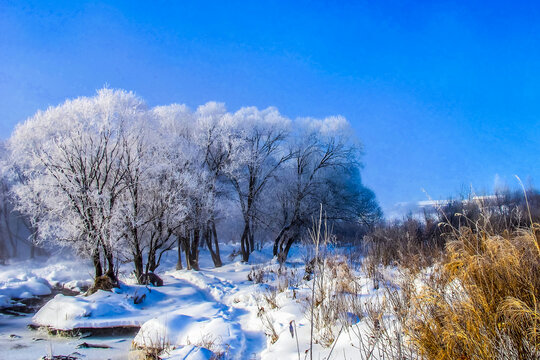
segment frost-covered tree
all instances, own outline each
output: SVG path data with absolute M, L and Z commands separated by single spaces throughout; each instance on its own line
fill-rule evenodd
M 126 243 L 129 250 L 126 255 L 133 262 L 135 275 L 139 283 L 146 283 L 148 279 L 148 273 L 156 270 L 160 263 L 163 253 L 173 248 L 175 243 L 173 234 L 176 229 L 185 218 L 185 207 L 182 192 L 185 186 L 185 180 L 175 165 L 173 153 L 179 151 L 175 144 L 170 141 L 169 130 L 164 128 L 155 112 L 149 112 L 139 124 L 133 124 L 130 131 L 125 137 L 125 154 L 119 164 L 124 170 L 124 182 L 125 190 L 119 200 L 119 212 L 123 220 L 116 223 L 117 231 Z
M 349 136 L 350 132 L 349 123 L 342 117 L 330 117 L 323 119 L 300 119 L 295 124 L 295 132 L 289 139 L 290 153 L 291 160 L 287 162 L 281 174 L 279 198 L 281 202 L 281 218 L 282 227 L 274 241 L 273 252 L 280 262 L 284 262 L 292 245 L 309 225 L 322 204 L 327 220 L 350 220 L 355 221 L 366 220 L 379 214 L 378 206 L 373 202 L 372 193 L 361 184 L 359 173 L 359 148 Z
M 15 183 L 25 182 L 26 180 L 19 167 L 11 161 L 10 154 L 7 150 L 4 141 L 0 145 L 0 241 L 1 245 L 0 258 L 26 256 L 26 249 L 29 249 L 29 255 L 32 259 L 37 255 L 43 255 L 47 254 L 45 249 L 37 246 L 36 236 L 38 232 L 36 226 L 32 222 L 30 217 L 15 210 L 14 205 L 15 200 L 13 195 L 12 188 Z M 40 195 L 34 193 L 29 195 L 35 203 Z
M 350 131 L 346 120 L 340 117 L 296 120 L 293 125 L 274 108 L 259 110 L 253 107 L 242 108 L 234 113 L 227 112 L 223 104 L 211 102 L 191 111 L 184 105 L 175 104 L 148 109 L 141 99 L 126 91 L 102 89 L 93 97 L 82 97 L 38 113 L 17 127 L 9 141 L 10 165 L 16 209 L 27 217 L 35 242 L 51 241 L 56 244 L 70 246 L 93 260 L 96 278 L 105 274 L 115 281 L 115 261 L 133 261 L 137 281 L 144 283 L 160 264 L 163 253 L 178 246 L 178 269 L 182 268 L 182 256 L 188 269 L 199 269 L 199 248 L 207 246 L 215 266 L 222 266 L 217 227 L 234 229 L 241 222 L 240 238 L 242 258 L 246 262 L 255 247 L 255 239 L 274 239 L 274 253 L 283 262 L 292 244 L 303 232 L 322 203 L 330 220 L 370 223 L 380 215 L 373 193 L 361 184 L 358 147 L 347 135 Z M 230 208 L 234 202 L 239 211 Z
M 114 231 L 122 215 L 119 211 L 120 198 L 125 190 L 125 168 L 119 165 L 125 160 L 130 125 L 139 122 L 147 113 L 145 104 L 132 93 L 120 90 L 102 89 L 93 97 L 83 97 L 67 101 L 63 104 L 38 113 L 17 127 L 9 141 L 9 146 L 13 158 L 25 179 L 14 186 L 18 210 L 28 215 L 39 230 L 36 239 L 52 241 L 58 244 L 70 246 L 79 253 L 92 258 L 96 277 L 106 274 L 111 280 L 116 280 L 114 256 L 122 249 L 120 242 L 122 233 Z
M 191 112 L 185 105 L 174 105 L 157 107 L 153 111 L 160 121 L 162 132 L 162 147 L 169 150 L 164 154 L 168 162 L 169 176 L 173 176 L 176 180 L 178 198 L 181 202 L 184 216 L 174 226 L 173 233 L 177 240 L 179 255 L 177 268 L 181 268 L 181 251 L 185 254 L 186 265 L 188 269 L 199 269 L 198 263 L 200 242 L 203 238 L 212 214 L 214 199 L 211 189 L 211 176 L 205 164 L 205 148 L 201 145 L 197 119 L 200 114 Z
M 377 203 L 375 195 L 373 191 L 363 185 L 361 180 L 360 169 L 358 165 L 351 164 L 350 166 L 334 168 L 331 172 L 326 172 L 322 186 L 324 190 L 321 192 L 320 203 L 325 205 L 324 209 L 327 219 L 332 221 L 336 224 L 343 222 L 357 223 L 366 228 L 370 228 L 382 219 L 382 211 Z
M 289 159 L 289 154 L 284 146 L 290 129 L 290 120 L 280 115 L 276 108 L 269 108 L 262 110 L 252 107 L 241 109 L 227 119 L 233 132 L 232 137 L 237 139 L 238 149 L 233 160 L 238 165 L 228 171 L 227 175 L 235 190 L 241 210 L 244 224 L 241 239 L 241 250 L 243 261 L 248 261 L 250 253 L 254 250 L 254 228 L 257 224 L 259 215 L 264 205 L 260 204 L 262 194 L 280 166 Z
M 242 150 L 243 139 L 238 136 L 236 130 L 234 122 L 230 120 L 231 115 L 227 113 L 224 104 L 210 102 L 198 108 L 196 114 L 196 129 L 195 138 L 201 149 L 201 153 L 204 157 L 203 165 L 206 169 L 207 179 L 207 194 L 209 198 L 208 209 L 208 222 L 203 228 L 205 243 L 209 250 L 215 266 L 218 267 L 222 265 L 216 224 L 222 212 L 226 211 L 221 200 L 228 196 L 228 192 L 223 183 L 225 175 L 234 173 L 241 164 L 237 161 Z
M 0 235 L 9 245 L 7 248 L 12 250 L 11 257 L 16 257 L 21 255 L 19 251 L 20 245 L 30 249 L 30 258 L 34 258 L 36 254 L 43 255 L 47 253 L 44 248 L 38 246 L 37 234 L 38 234 L 37 222 L 31 221 L 40 217 L 39 212 L 44 211 L 43 207 L 39 207 L 39 193 L 34 193 L 28 194 L 28 200 L 34 203 L 35 211 L 34 216 L 30 217 L 26 214 L 22 214 L 14 209 L 14 202 L 13 185 L 17 183 L 23 183 L 27 180 L 19 169 L 15 164 L 11 163 L 9 157 L 6 157 L 2 167 L 2 174 L 0 177 L 0 201 L 1 205 L 0 212 Z M 9 255 L 9 250 L 7 250 L 5 255 Z
M 198 268 L 198 256 L 201 240 L 207 246 L 215 266 L 222 266 L 216 224 L 220 215 L 221 206 L 220 199 L 227 194 L 227 189 L 223 185 L 224 177 L 236 179 L 240 172 L 240 168 L 244 166 L 249 158 L 246 154 L 245 132 L 241 126 L 246 126 L 232 115 L 226 112 L 224 105 L 211 102 L 199 107 L 195 112 L 191 113 L 187 108 L 175 105 L 156 108 L 154 111 L 160 115 L 169 126 L 168 134 L 174 134 L 175 141 L 182 141 L 182 145 L 175 148 L 188 148 L 189 158 L 178 156 L 177 159 L 182 159 L 175 167 L 190 175 L 190 179 L 185 189 L 185 198 L 188 210 L 186 220 L 176 233 L 179 243 L 179 249 L 184 248 L 187 268 Z M 177 268 L 182 268 L 180 262 Z M 187 152 L 183 149 L 182 154 Z
M 10 233 L 9 229 L 7 229 L 5 225 L 9 225 L 8 207 L 9 191 L 7 174 L 6 173 L 8 158 L 4 143 L 0 141 L 0 219 L 3 221 L 0 221 L 0 264 L 4 263 L 6 259 L 10 257 L 9 250 L 10 244 L 14 251 L 16 250 L 16 245 L 13 238 Z

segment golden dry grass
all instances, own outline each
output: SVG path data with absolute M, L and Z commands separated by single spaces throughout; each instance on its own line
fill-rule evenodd
M 423 356 L 430 359 L 538 359 L 540 355 L 540 312 L 538 300 L 540 295 L 540 225 L 534 224 L 528 228 L 494 234 L 480 229 L 460 228 L 446 246 L 446 259 L 435 269 L 432 281 L 413 296 L 411 312 L 407 326 L 408 334 Z

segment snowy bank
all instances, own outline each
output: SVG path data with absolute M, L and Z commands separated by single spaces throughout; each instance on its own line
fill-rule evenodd
M 4 267 L 0 267 L 0 308 L 9 308 L 21 304 L 16 300 L 29 299 L 36 297 L 50 295 L 53 288 L 63 287 L 78 292 L 87 287 L 92 283 L 89 268 L 85 266 L 81 266 L 81 260 L 71 259 L 66 260 L 62 257 L 53 256 L 49 259 L 39 259 L 15 262 Z

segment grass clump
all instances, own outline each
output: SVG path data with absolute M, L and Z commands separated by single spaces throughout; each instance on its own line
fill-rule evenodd
M 540 225 L 533 224 L 526 229 L 506 230 L 499 234 L 472 227 L 460 227 L 446 246 L 446 259 L 436 268 L 432 280 L 413 297 L 408 334 L 424 357 L 430 359 L 540 359 L 540 310 L 539 305 L 540 291 Z

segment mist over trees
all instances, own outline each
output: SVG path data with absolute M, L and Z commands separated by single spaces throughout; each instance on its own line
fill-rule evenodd
M 360 145 L 351 135 L 349 123 L 342 117 L 289 120 L 272 107 L 262 110 L 249 106 L 229 113 L 223 104 L 210 102 L 192 111 L 184 105 L 175 104 L 150 108 L 132 92 L 104 88 L 92 97 L 81 97 L 37 113 L 16 127 L 2 154 L 2 204 L 12 203 L 28 224 L 31 242 L 38 244 L 49 243 L 72 248 L 79 254 L 92 260 L 96 278 L 105 275 L 115 281 L 118 261 L 132 261 L 136 277 L 141 283 L 159 266 L 163 252 L 178 247 L 178 268 L 199 269 L 199 247 L 209 248 L 215 266 L 222 266 L 218 241 L 239 241 L 242 260 L 248 261 L 251 253 L 266 240 L 274 241 L 274 256 L 284 262 L 292 244 L 301 239 L 321 204 L 328 218 L 337 228 L 341 225 L 371 226 L 382 216 L 373 193 L 361 184 Z M 235 238 L 220 238 L 220 230 L 239 229 Z M 7 240 L 2 236 L 0 252 L 7 255 Z
M 11 190 L 14 176 L 17 181 L 23 181 L 16 167 L 8 163 L 9 154 L 6 148 L 6 143 L 0 140 L 0 265 L 10 258 L 21 257 L 27 257 L 34 258 L 35 255 L 43 255 L 47 253 L 41 248 L 35 246 L 35 231 L 28 217 L 15 210 L 13 194 Z

